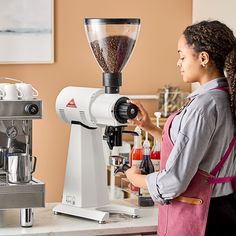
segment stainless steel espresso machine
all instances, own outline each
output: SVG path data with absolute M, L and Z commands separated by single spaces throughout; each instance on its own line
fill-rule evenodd
M 115 146 L 122 146 L 122 135 L 128 119 L 132 119 L 136 117 L 138 109 L 135 105 L 127 102 L 128 98 L 123 96 L 119 95 L 119 88 L 122 83 L 121 76 L 121 72 L 128 60 L 135 45 L 139 30 L 140 23 L 140 19 L 126 19 L 122 18 L 110 19 L 95 19 L 87 18 L 84 22 L 89 43 L 93 53 L 99 65 L 103 72 L 103 88 L 69 87 L 64 88 L 57 97 L 56 104 L 56 110 L 59 117 L 65 122 L 71 125 L 70 141 L 69 145 L 62 203 L 56 206 L 53 210 L 56 213 L 62 213 L 90 219 L 103 223 L 107 221 L 109 217 L 109 213 L 121 213 L 137 217 L 139 214 L 139 209 L 135 207 L 130 207 L 122 205 L 111 204 L 109 200 L 106 171 L 104 156 L 102 139 L 106 140 L 110 150 Z
M 7 100 L 0 100 L 0 210 L 6 209 L 19 208 L 20 210 L 20 223 L 22 227 L 31 227 L 33 224 L 33 208 L 38 207 L 44 207 L 45 205 L 44 195 L 45 191 L 45 185 L 39 180 L 32 178 L 32 174 L 35 170 L 36 166 L 36 157 L 32 157 L 32 120 L 42 118 L 42 101 L 37 99 L 33 99 L 31 100 L 13 100 L 15 101 Z

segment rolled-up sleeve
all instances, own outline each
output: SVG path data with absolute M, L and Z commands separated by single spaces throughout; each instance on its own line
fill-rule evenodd
M 146 182 L 148 189 L 149 192 L 151 197 L 155 203 L 163 204 L 165 203 L 165 199 L 163 199 L 159 191 L 158 181 L 157 178 L 158 180 L 157 176 L 158 178 L 158 173 L 160 173 L 161 172 L 156 172 L 151 174 L 150 174 L 146 176 Z

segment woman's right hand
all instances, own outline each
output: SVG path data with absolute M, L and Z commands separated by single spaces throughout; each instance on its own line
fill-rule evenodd
M 139 126 L 141 128 L 145 131 L 152 133 L 156 128 L 156 127 L 152 122 L 147 112 L 140 102 L 132 101 L 133 100 L 128 100 L 128 102 L 133 104 L 137 106 L 139 109 L 138 115 L 133 119 L 129 119 L 128 122 L 133 125 Z

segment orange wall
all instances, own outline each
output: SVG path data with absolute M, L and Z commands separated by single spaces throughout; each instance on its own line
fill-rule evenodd
M 40 92 L 40 97 L 43 101 L 43 119 L 34 122 L 33 150 L 33 154 L 38 157 L 37 169 L 34 176 L 46 183 L 46 202 L 60 201 L 62 194 L 69 137 L 69 126 L 58 119 L 55 112 L 55 99 L 61 89 L 66 86 L 70 85 L 92 87 L 100 87 L 102 83 L 101 78 L 101 72 L 92 55 L 89 48 L 84 30 L 83 22 L 83 18 L 88 17 L 137 17 L 141 18 L 141 29 L 137 43 L 131 59 L 125 68 L 123 74 L 123 85 L 121 89 L 121 94 L 155 94 L 157 90 L 166 84 L 170 84 L 174 86 L 179 86 L 185 90 L 190 90 L 189 86 L 184 84 L 176 68 L 177 54 L 177 50 L 176 46 L 178 38 L 185 26 L 191 23 L 192 0 L 180 0 L 176 1 L 170 0 L 121 0 L 117 1 L 103 0 L 96 1 L 94 0 L 54 0 L 55 42 L 54 48 L 55 52 L 55 64 L 0 65 L 0 77 L 4 76 L 16 78 L 32 84 Z

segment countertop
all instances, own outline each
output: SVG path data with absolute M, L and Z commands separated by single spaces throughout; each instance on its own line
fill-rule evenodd
M 100 224 L 95 221 L 80 218 L 61 214 L 55 215 L 52 210 L 56 203 L 48 203 L 45 208 L 40 208 L 34 209 L 34 225 L 30 228 L 22 228 L 20 225 L 20 219 L 19 209 L 1 210 L 0 223 L 0 235 L 9 236 L 17 235 L 36 236 L 77 236 L 84 235 L 82 236 L 99 235 L 156 235 L 157 219 L 157 207 L 144 207 L 140 208 L 141 212 L 140 217 L 134 219 L 126 215 L 112 214 L 109 220 L 106 224 Z M 127 205 L 127 201 L 123 203 Z M 122 205 L 122 202 L 118 203 Z

